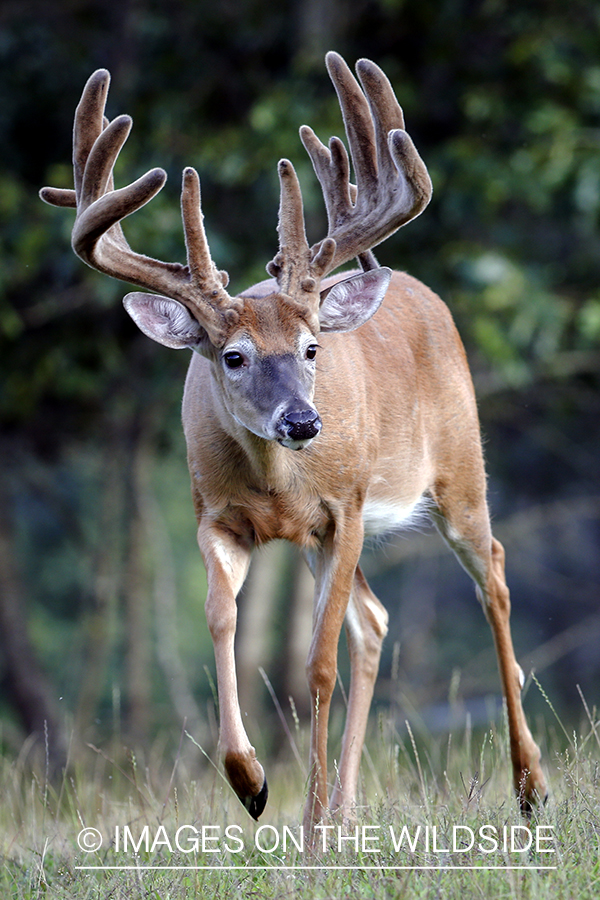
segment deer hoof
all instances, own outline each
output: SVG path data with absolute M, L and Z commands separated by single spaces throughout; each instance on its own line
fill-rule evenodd
M 248 796 L 240 799 L 242 803 L 250 815 L 257 821 L 259 817 L 262 813 L 266 805 L 268 797 L 268 787 L 266 777 L 259 793 L 254 796 Z
M 533 814 L 535 809 L 543 806 L 546 804 L 549 794 L 545 779 L 538 764 L 533 772 L 524 771 L 519 781 L 518 785 L 515 786 L 521 812 L 524 817 L 529 819 Z

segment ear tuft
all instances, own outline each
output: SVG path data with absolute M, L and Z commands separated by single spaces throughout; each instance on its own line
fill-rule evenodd
M 182 303 L 163 296 L 136 292 L 126 295 L 123 301 L 126 310 L 143 333 L 164 346 L 175 349 L 199 349 L 199 345 L 207 341 L 207 333 Z
M 319 316 L 321 332 L 347 332 L 357 329 L 372 317 L 380 307 L 390 282 L 392 271 L 385 266 L 358 274 L 338 283 L 322 293 L 322 300 Z

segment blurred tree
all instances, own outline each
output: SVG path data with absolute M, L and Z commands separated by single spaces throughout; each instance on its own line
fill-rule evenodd
M 6 513 L 8 506 L 4 490 L 0 489 L 0 501 L 3 511 L 0 521 L 0 646 L 2 656 L 2 683 L 20 717 L 26 733 L 35 739 L 35 754 L 39 761 L 45 760 L 53 772 L 60 772 L 67 759 L 67 740 L 65 728 L 58 713 L 57 699 L 50 682 L 39 664 L 28 633 L 26 592 L 16 558 L 10 528 L 11 523 Z

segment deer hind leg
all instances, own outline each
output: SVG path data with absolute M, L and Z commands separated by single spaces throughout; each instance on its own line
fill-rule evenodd
M 346 723 L 342 741 L 341 756 L 335 785 L 331 799 L 331 809 L 340 809 L 344 817 L 350 816 L 356 803 L 359 769 L 373 691 L 378 672 L 383 640 L 387 632 L 388 613 L 370 589 L 361 570 L 357 567 L 345 622 L 351 669 L 351 676 Z
M 339 522 L 318 551 L 305 554 L 315 577 L 315 597 L 313 615 L 313 633 L 307 660 L 307 677 L 311 700 L 311 726 L 308 793 L 303 818 L 306 833 L 311 841 L 314 826 L 324 815 L 328 807 L 327 764 L 328 719 L 337 673 L 337 656 L 340 633 L 353 589 L 355 574 L 362 545 L 362 522 L 358 516 L 348 516 L 341 529 Z
M 516 661 L 510 628 L 510 598 L 504 571 L 504 550 L 500 542 L 492 536 L 487 506 L 484 498 L 477 505 L 461 502 L 457 511 L 439 503 L 433 517 L 438 529 L 476 585 L 477 594 L 493 633 L 502 688 L 506 703 L 514 786 L 524 813 L 529 813 L 534 805 L 544 801 L 547 796 L 546 782 L 540 765 L 540 751 L 529 730 L 522 706 L 521 695 L 524 679 L 522 669 Z
M 207 621 L 214 645 L 217 678 L 220 724 L 219 745 L 228 779 L 242 803 L 254 819 L 258 819 L 266 804 L 268 793 L 266 778 L 244 728 L 239 704 L 234 651 L 234 641 L 237 618 L 236 597 L 243 583 L 249 567 L 251 546 L 227 530 L 201 523 L 198 532 L 198 541 L 207 571 L 208 589 L 205 608 Z

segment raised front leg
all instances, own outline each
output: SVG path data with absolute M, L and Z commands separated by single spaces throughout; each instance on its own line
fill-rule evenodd
M 198 532 L 198 541 L 207 571 L 208 590 L 205 608 L 207 621 L 214 645 L 218 690 L 220 725 L 219 745 L 228 779 L 239 798 L 252 817 L 257 820 L 266 805 L 268 791 L 264 771 L 258 760 L 244 728 L 239 704 L 234 652 L 234 642 L 237 618 L 236 598 L 247 574 L 252 547 L 250 543 L 215 525 L 201 522 Z

